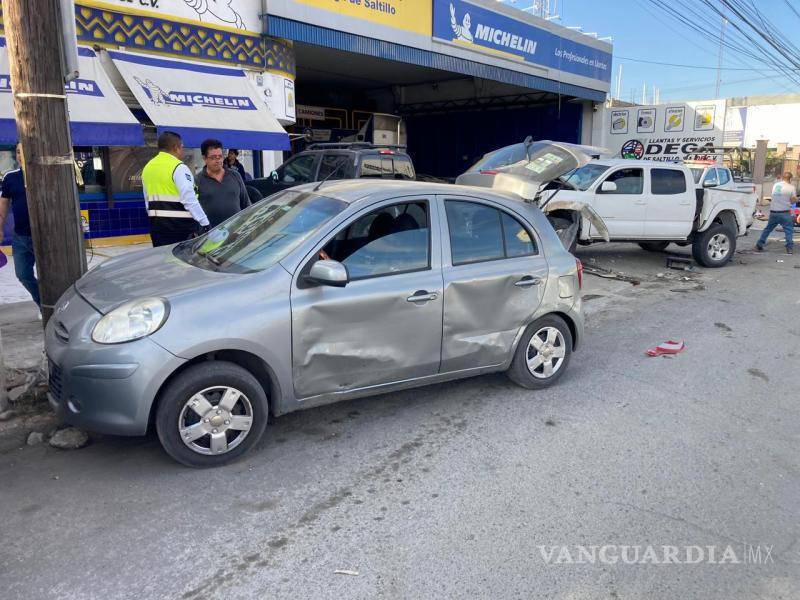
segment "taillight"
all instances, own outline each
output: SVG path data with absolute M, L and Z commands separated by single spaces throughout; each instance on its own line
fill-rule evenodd
M 380 149 L 379 154 L 384 155 L 390 155 L 394 154 L 394 152 L 390 150 L 381 150 Z
M 579 290 L 582 289 L 583 269 L 583 265 L 581 261 L 580 260 L 576 258 L 575 261 L 576 261 L 577 275 Z
M 490 169 L 486 170 L 480 170 L 480 174 L 489 175 L 495 175 L 499 173 L 499 171 L 497 170 Z

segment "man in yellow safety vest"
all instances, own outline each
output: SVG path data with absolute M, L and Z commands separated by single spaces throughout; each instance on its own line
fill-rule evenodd
M 183 148 L 181 137 L 177 133 L 165 131 L 158 138 L 158 154 L 146 164 L 142 172 L 142 181 L 146 207 L 149 218 L 152 243 L 154 247 L 172 244 L 188 239 L 193 235 L 207 229 L 209 225 L 208 219 L 197 197 L 193 175 L 187 165 L 182 162 Z

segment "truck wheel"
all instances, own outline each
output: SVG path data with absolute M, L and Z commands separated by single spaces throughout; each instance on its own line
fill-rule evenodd
M 520 341 L 507 375 L 513 382 L 527 389 L 540 389 L 550 386 L 558 380 L 566 370 L 572 353 L 573 340 L 569 327 L 561 317 L 554 315 L 546 315 L 530 325 Z
M 189 467 L 215 467 L 234 461 L 255 445 L 261 437 L 267 423 L 268 401 L 263 388 L 253 375 L 242 367 L 231 362 L 211 361 L 193 365 L 181 373 L 168 384 L 161 395 L 156 415 L 156 429 L 163 448 L 175 460 Z
M 696 261 L 706 267 L 713 268 L 722 267 L 730 261 L 736 251 L 736 236 L 734 231 L 725 225 L 718 223 L 714 223 L 706 230 L 696 235 L 692 245 L 692 254 Z
M 665 250 L 669 246 L 670 242 L 666 241 L 662 241 L 658 242 L 640 242 L 638 245 L 643 249 L 650 252 L 661 252 Z

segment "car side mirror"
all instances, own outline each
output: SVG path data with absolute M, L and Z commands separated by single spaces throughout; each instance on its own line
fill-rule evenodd
M 715 181 L 711 180 L 708 180 L 703 182 L 703 187 L 706 188 L 715 187 L 719 184 Z
M 345 287 L 349 280 L 347 269 L 342 263 L 332 260 L 318 260 L 312 266 L 306 278 L 307 281 L 319 285 L 323 285 L 337 287 Z
M 277 171 L 273 170 L 270 175 L 270 179 L 271 178 L 273 182 L 278 182 L 278 175 Z
M 600 191 L 603 192 L 616 192 L 618 188 L 616 183 L 611 181 L 605 181 L 601 184 Z

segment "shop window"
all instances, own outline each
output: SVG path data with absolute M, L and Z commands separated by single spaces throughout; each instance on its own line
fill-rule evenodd
M 79 191 L 86 194 L 104 193 L 106 188 L 107 180 L 107 170 L 103 160 L 101 148 L 96 147 L 76 147 L 73 149 L 75 161 L 75 176 Z

